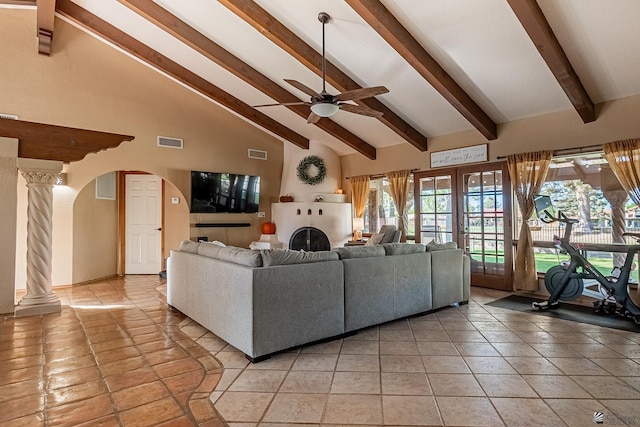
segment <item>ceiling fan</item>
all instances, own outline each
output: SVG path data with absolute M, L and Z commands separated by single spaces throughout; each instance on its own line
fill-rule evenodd
M 307 123 L 315 123 L 323 117 L 330 117 L 339 110 L 372 117 L 380 117 L 384 113 L 369 108 L 348 103 L 344 101 L 352 101 L 375 96 L 389 92 L 387 88 L 383 86 L 377 86 L 346 91 L 336 95 L 329 94 L 326 90 L 326 69 L 325 46 L 325 24 L 329 22 L 332 18 L 325 12 L 318 13 L 318 19 L 322 24 L 322 72 L 323 84 L 321 92 L 317 92 L 305 85 L 295 80 L 289 79 L 283 80 L 311 97 L 310 102 L 299 102 L 281 103 L 257 105 L 254 107 L 282 106 L 295 105 L 306 105 L 310 106 L 311 112 L 307 119 Z

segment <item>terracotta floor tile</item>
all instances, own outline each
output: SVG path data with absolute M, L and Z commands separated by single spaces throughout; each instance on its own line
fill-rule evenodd
M 7 372 L 2 373 L 0 376 L 0 387 L 13 383 L 31 380 L 38 379 L 42 377 L 42 372 L 40 369 L 28 368 L 24 368 L 22 369 L 18 369 Z
M 152 366 L 155 372 L 162 378 L 172 377 L 177 375 L 196 370 L 200 371 L 204 370 L 202 364 L 198 361 L 188 357 L 184 357 L 179 359 L 166 362 Z M 183 356 L 181 352 L 179 356 Z
M 110 391 L 113 392 L 145 383 L 152 382 L 160 378 L 149 366 L 137 369 L 104 377 L 104 379 Z
M 117 348 L 117 340 L 125 340 L 129 338 L 126 332 L 118 328 L 115 323 L 110 326 L 118 329 L 114 330 L 100 333 L 89 336 L 88 339 L 91 344 L 94 351 L 100 352 L 105 350 L 106 345 L 98 346 L 98 344 L 106 342 L 110 342 L 109 346 L 113 346 L 109 348 Z
M 56 406 L 80 400 L 84 400 L 89 398 L 94 397 L 107 393 L 107 388 L 102 380 L 100 379 L 60 388 L 49 391 L 47 395 L 47 406 Z
M 162 364 L 168 362 L 172 362 L 181 359 L 188 358 L 188 354 L 184 349 L 177 347 L 156 351 L 152 353 L 146 354 L 145 357 L 149 364 L 153 365 L 157 365 Z
M 39 393 L 44 387 L 44 381 L 38 378 L 29 380 L 13 383 L 0 387 L 0 403 L 6 402 L 15 398 L 19 398 L 31 395 L 35 393 Z
M 107 363 L 99 366 L 103 376 L 108 376 L 133 370 L 138 369 L 145 366 L 149 366 L 143 356 L 137 356 L 129 358 Z
M 48 418 L 51 426 L 73 426 L 98 419 L 112 414 L 113 407 L 108 395 L 106 394 L 89 399 L 75 402 L 50 408 L 48 411 Z
M 45 358 L 48 363 L 55 361 L 63 360 L 87 355 L 91 353 L 91 348 L 87 345 L 78 345 L 78 346 L 70 348 L 60 350 L 56 351 L 50 351 L 45 354 Z
M 77 357 L 60 360 L 53 361 L 46 364 L 45 368 L 45 372 L 49 375 L 53 375 L 61 373 L 75 370 L 83 368 L 92 367 L 96 366 L 95 360 L 92 355 L 85 355 Z
M 35 356 L 30 356 L 12 360 L 12 363 L 0 363 L 0 374 L 8 371 L 34 367 L 35 366 L 41 366 L 44 361 L 44 357 L 41 355 L 33 355 Z
M 120 390 L 111 394 L 112 398 L 117 409 L 121 411 L 152 402 L 170 396 L 170 392 L 160 380 L 143 384 L 133 387 Z
M 42 412 L 44 409 L 44 398 L 41 393 L 36 393 L 25 397 L 9 399 L 2 403 L 2 411 L 0 411 L 0 423 L 16 418 L 24 417 L 28 415 Z
M 101 378 L 101 374 L 97 367 L 89 367 L 65 372 L 48 376 L 47 387 L 48 390 L 53 390 L 74 385 Z
M 204 377 L 202 370 L 196 370 L 163 379 L 163 381 L 170 391 L 174 394 L 179 394 L 188 391 L 192 391 L 199 386 Z M 212 392 L 219 379 L 218 377 L 213 385 L 206 390 L 206 391 Z
M 2 422 L 3 427 L 45 427 L 44 413 L 40 412 L 34 414 L 30 414 L 26 416 Z
M 103 365 L 112 362 L 135 357 L 141 355 L 140 350 L 135 346 L 131 346 L 112 350 L 108 350 L 97 353 L 94 352 L 94 356 L 99 365 Z

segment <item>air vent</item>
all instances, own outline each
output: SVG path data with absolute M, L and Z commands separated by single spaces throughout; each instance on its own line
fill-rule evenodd
M 7 119 L 18 120 L 18 116 L 17 115 L 13 115 L 9 114 L 0 113 L 0 118 Z
M 111 172 L 100 176 L 96 178 L 96 192 L 95 199 L 116 200 L 116 172 Z
M 165 147 L 179 149 L 183 149 L 183 139 L 167 137 L 159 136 L 157 138 L 157 145 L 161 147 Z
M 262 150 L 250 149 L 248 149 L 248 157 L 253 159 L 266 160 L 267 160 L 267 152 Z

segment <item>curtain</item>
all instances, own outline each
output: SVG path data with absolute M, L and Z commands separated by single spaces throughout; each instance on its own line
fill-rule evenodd
M 533 249 L 533 243 L 528 221 L 534 210 L 534 195 L 538 194 L 548 171 L 553 152 L 548 150 L 539 152 L 509 155 L 507 161 L 510 178 L 512 182 L 520 210 L 522 221 L 516 254 L 514 274 L 514 290 L 538 291 L 538 282 Z
M 640 139 L 630 139 L 628 140 L 615 141 L 604 145 L 604 151 L 605 157 L 614 173 L 622 186 L 627 192 L 636 205 L 640 206 Z
M 407 204 L 409 189 L 409 179 L 411 174 L 411 170 L 402 170 L 387 173 L 386 176 L 389 181 L 390 187 L 390 193 L 399 216 L 398 229 L 402 231 L 401 242 L 406 242 L 406 238 L 408 230 L 407 224 L 408 224 Z
M 352 197 L 355 213 L 355 217 L 359 218 L 363 218 L 365 210 L 367 206 L 368 199 L 370 190 L 370 179 L 368 175 L 364 175 L 360 176 L 355 176 L 350 178 L 350 183 L 352 190 Z

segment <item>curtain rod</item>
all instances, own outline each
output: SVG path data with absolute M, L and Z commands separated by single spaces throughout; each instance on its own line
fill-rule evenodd
M 377 179 L 385 177 L 387 175 L 384 173 L 378 173 L 380 174 L 375 174 L 369 175 L 369 178 L 372 179 Z M 410 170 L 411 173 L 414 173 L 420 170 L 419 168 L 415 168 Z M 350 179 L 350 177 L 345 177 L 346 180 Z
M 556 150 L 553 151 L 553 155 L 556 156 L 564 155 L 579 154 L 586 152 L 595 151 L 599 151 L 603 150 L 602 145 L 595 145 L 591 146 L 587 146 L 572 148 Z M 498 156 L 497 159 L 499 160 L 508 158 L 508 156 Z

